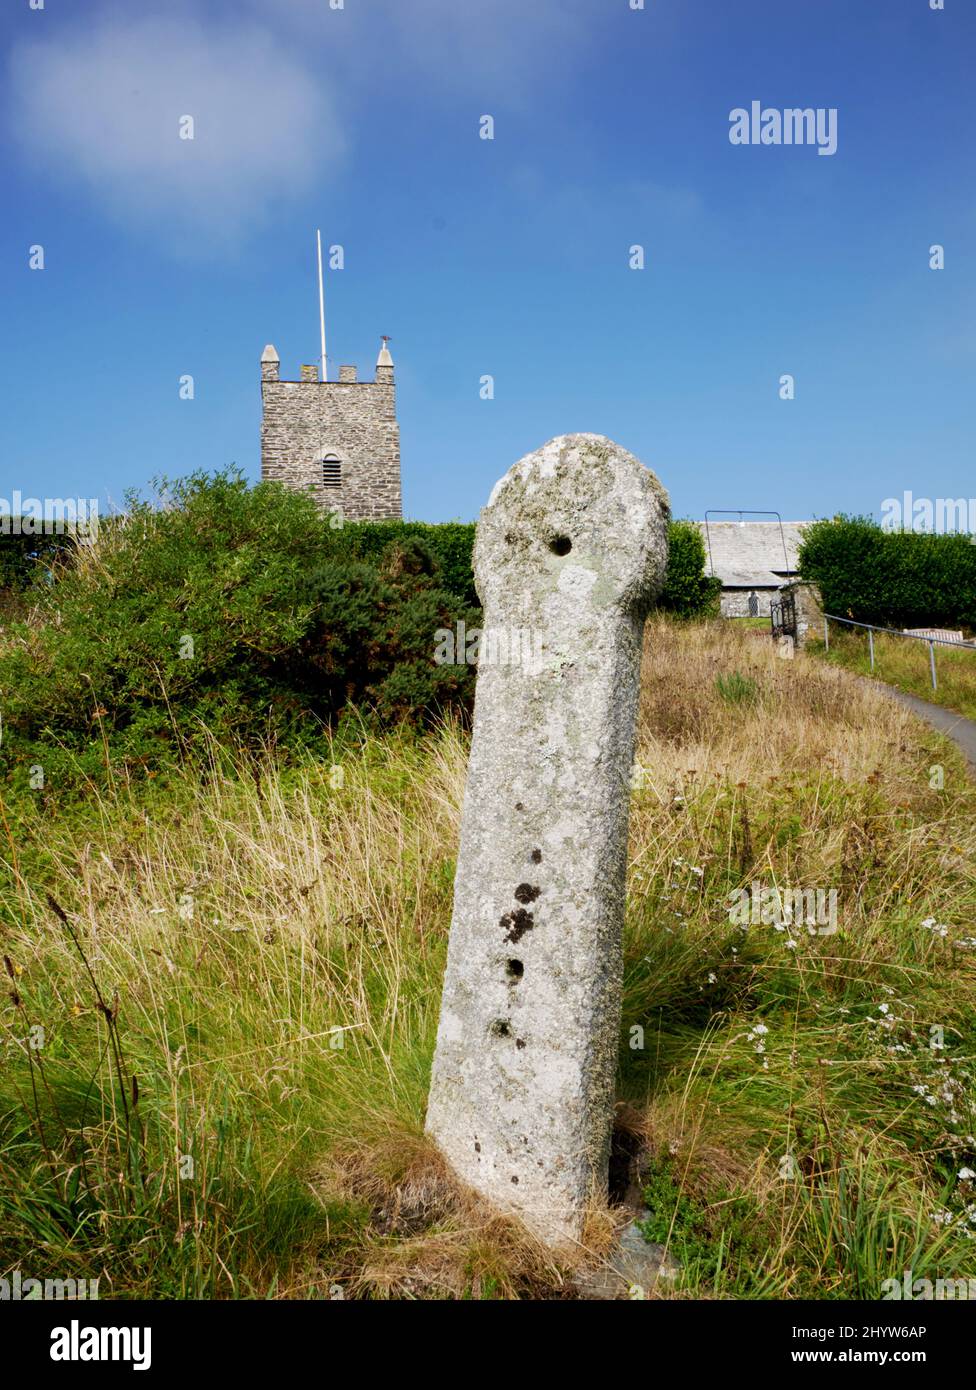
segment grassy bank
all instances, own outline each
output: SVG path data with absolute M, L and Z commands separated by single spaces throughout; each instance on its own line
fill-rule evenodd
M 233 765 L 215 748 L 210 763 L 135 792 L 124 789 L 69 807 L 22 795 L 4 805 L 2 944 L 8 976 L 0 1014 L 0 1272 L 101 1278 L 101 1297 L 571 1297 L 572 1258 L 555 1262 L 518 1230 L 458 1190 L 422 1136 L 424 1106 L 446 945 L 466 750 L 460 729 L 447 724 L 431 737 L 346 733 L 328 760 L 280 771 L 271 762 Z M 976 790 L 953 751 L 894 704 L 815 658 L 789 662 L 722 624 L 676 628 L 660 621 L 649 628 L 633 802 L 617 1140 L 650 1204 L 647 1234 L 669 1246 L 684 1272 L 668 1296 L 878 1298 L 883 1277 L 966 1277 L 973 1273 L 976 1194 L 965 1173 L 976 1168 L 971 1060 L 976 1052 Z M 729 922 L 729 892 L 750 884 L 837 890 L 837 933 Z M 585 1247 L 599 1253 L 625 1214 L 595 1202 Z M 929 789 L 931 763 L 946 766 L 944 790 Z
M 874 635 L 875 669 L 871 671 L 867 632 L 841 630 L 835 625 L 831 629 L 829 652 L 825 653 L 822 642 L 811 643 L 811 651 L 862 675 L 870 675 L 902 690 L 956 711 L 970 718 L 976 718 L 976 650 L 964 650 L 935 645 L 937 689 L 932 690 L 929 647 L 926 642 L 879 633 Z

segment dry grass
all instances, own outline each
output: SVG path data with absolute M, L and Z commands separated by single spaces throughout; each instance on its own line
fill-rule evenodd
M 644 770 L 632 817 L 631 908 L 625 1016 L 659 1016 L 663 1036 L 652 1066 L 624 1065 L 624 1093 L 644 1103 L 650 1148 L 667 1155 L 684 1192 L 745 1195 L 764 1236 L 764 1267 L 781 1294 L 808 1287 L 810 1272 L 797 1257 L 797 1226 L 808 1222 L 810 1198 L 836 1201 L 841 1174 L 854 1172 L 889 1250 L 902 1244 L 887 1226 L 922 1232 L 955 1156 L 960 1168 L 973 1147 L 971 1089 L 973 967 L 969 949 L 976 868 L 975 792 L 959 756 L 894 701 L 812 658 L 781 661 L 768 643 L 718 624 L 674 633 L 662 624 L 649 630 L 637 756 Z M 831 936 L 760 926 L 730 931 L 723 890 L 757 882 L 765 887 L 837 888 L 839 931 Z M 951 1073 L 950 1050 L 958 1056 L 958 1083 L 971 1098 L 958 1106 L 957 1122 L 925 1124 L 914 1084 L 932 1084 L 926 1051 L 931 1026 L 941 1026 L 954 1039 L 933 1068 Z M 716 678 L 732 670 L 755 684 L 754 695 L 737 703 L 717 697 Z M 807 1181 L 780 1180 L 784 1157 Z M 944 767 L 945 790 L 933 791 L 930 769 Z M 944 937 L 920 925 L 931 917 L 948 926 Z M 769 1028 L 756 1055 L 755 1023 Z M 878 1198 L 879 1173 L 890 1178 L 886 1195 Z M 825 1252 L 817 1278 L 827 1278 L 830 1259 Z

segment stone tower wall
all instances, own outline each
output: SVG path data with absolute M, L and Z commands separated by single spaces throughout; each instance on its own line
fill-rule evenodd
M 375 382 L 356 382 L 354 368 L 340 368 L 341 381 L 318 382 L 310 369 L 303 369 L 301 381 L 279 381 L 276 362 L 263 361 L 262 370 L 261 480 L 277 481 L 295 489 L 310 489 L 324 512 L 340 511 L 345 518 L 378 520 L 402 517 L 399 435 L 392 366 L 377 366 Z M 337 487 L 324 485 L 322 459 L 329 453 L 341 460 L 341 484 Z

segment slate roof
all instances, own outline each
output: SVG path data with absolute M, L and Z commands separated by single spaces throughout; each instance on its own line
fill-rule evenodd
M 706 544 L 706 573 L 713 573 L 720 578 L 724 588 L 777 588 L 797 571 L 797 558 L 804 522 L 782 522 L 782 530 L 778 522 L 708 521 L 707 531 L 705 522 L 698 523 Z

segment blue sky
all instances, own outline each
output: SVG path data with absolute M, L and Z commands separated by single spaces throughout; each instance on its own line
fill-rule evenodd
M 6 0 L 2 23 L 4 216 L 0 228 L 5 349 L 0 495 L 99 497 L 104 505 L 151 478 L 238 463 L 252 480 L 259 476 L 259 357 L 266 341 L 277 345 L 287 377 L 318 354 L 314 229 L 344 248 L 346 267 L 326 282 L 330 356 L 371 372 L 382 332 L 390 335 L 397 373 L 406 515 L 424 519 L 472 518 L 511 463 L 555 434 L 587 429 L 612 436 L 660 474 L 679 516 L 722 507 L 770 508 L 796 519 L 844 511 L 878 514 L 886 496 L 973 496 L 976 336 L 975 5 L 963 0 L 805 0 L 659 0 L 497 0 L 313 0 L 43 0 Z M 732 146 L 729 113 L 756 100 L 766 107 L 837 107 L 838 150 L 829 157 L 808 146 Z M 929 269 L 929 246 L 945 245 L 946 269 Z M 178 140 L 181 115 L 194 115 L 195 140 Z M 631 245 L 645 246 L 646 269 L 629 269 Z M 780 400 L 780 376 L 795 377 L 795 400 Z M 28 269 L 31 245 L 44 246 L 44 270 Z M 495 140 L 478 138 L 482 115 L 494 116 Z M 194 400 L 178 398 L 182 375 L 193 374 Z M 495 399 L 480 399 L 482 375 L 495 377 Z

